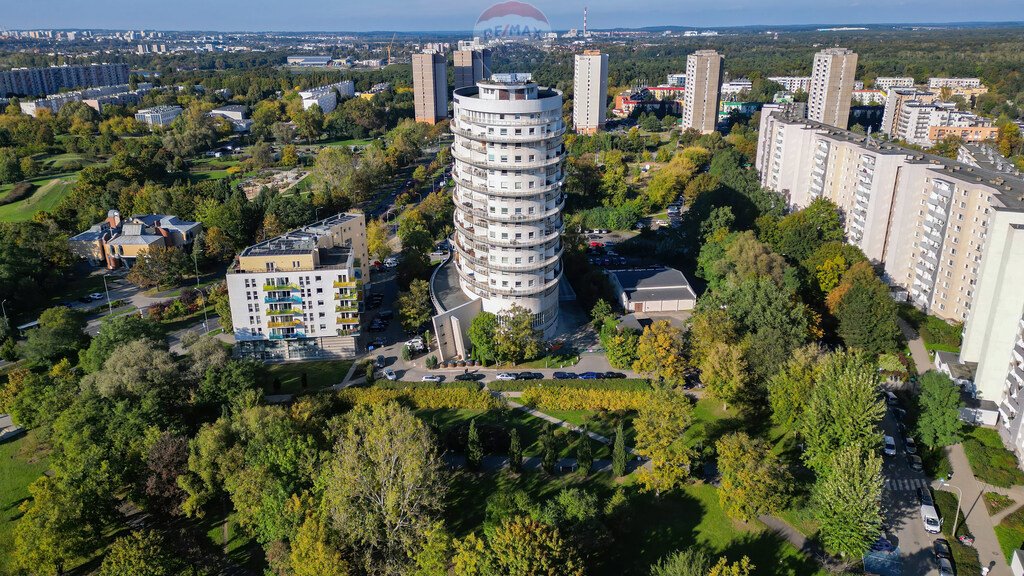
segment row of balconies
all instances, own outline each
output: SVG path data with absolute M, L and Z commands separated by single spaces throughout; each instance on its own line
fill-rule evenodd
M 542 231 L 542 234 L 533 238 L 494 238 L 479 233 L 473 225 L 468 225 L 455 218 L 456 228 L 459 232 L 472 238 L 475 242 L 494 246 L 526 248 L 540 246 L 559 239 L 561 234 L 561 228 L 549 228 Z
M 540 117 L 531 118 L 527 117 L 498 119 L 494 117 L 496 114 L 481 115 L 474 117 L 474 115 L 466 112 L 456 103 L 454 118 L 459 125 L 468 124 L 474 124 L 486 127 L 489 126 L 540 126 L 561 120 L 560 115 L 540 115 Z M 509 116 L 513 114 L 505 114 L 505 116 Z M 559 110 L 556 114 L 560 114 Z
M 474 131 L 467 126 L 462 126 L 457 121 L 452 123 L 450 128 L 453 133 L 461 137 L 474 140 L 503 143 L 521 143 L 542 141 L 563 136 L 567 130 L 561 121 L 546 127 L 541 126 L 543 131 L 539 131 L 532 134 L 500 134 L 492 132 L 488 133 L 486 128 Z
M 562 254 L 562 246 L 556 247 L 554 254 L 540 261 L 518 263 L 501 263 L 498 259 L 504 257 L 518 258 L 543 257 L 543 254 L 536 254 L 513 256 L 501 256 L 479 257 L 473 249 L 466 249 L 457 238 L 455 245 L 460 258 L 469 263 L 474 267 L 478 266 L 486 269 L 507 272 L 541 271 L 558 264 Z
M 482 297 L 519 296 L 531 296 L 543 293 L 556 287 L 561 277 L 561 269 L 556 270 L 553 278 L 532 287 L 500 287 L 475 279 L 475 271 L 466 268 L 461 263 L 457 263 L 457 269 L 460 275 L 460 279 L 464 286 L 468 285 L 475 293 Z
M 510 170 L 540 168 L 557 165 L 563 160 L 562 154 L 564 150 L 560 149 L 548 154 L 546 158 L 541 151 L 536 151 L 535 155 L 540 157 L 533 160 L 521 160 L 517 162 L 513 160 L 502 161 L 489 159 L 486 154 L 480 154 L 467 151 L 463 148 L 457 146 L 452 148 L 452 154 L 456 161 L 466 162 L 484 168 L 490 168 L 502 170 Z
M 503 189 L 487 185 L 486 182 L 482 183 L 478 183 L 458 173 L 457 170 L 453 172 L 453 178 L 457 186 L 476 192 L 490 196 L 506 198 L 528 198 L 553 191 L 560 190 L 563 183 L 563 179 L 548 180 L 546 185 L 532 188 L 508 189 Z

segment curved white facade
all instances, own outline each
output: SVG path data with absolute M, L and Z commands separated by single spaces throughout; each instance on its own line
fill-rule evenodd
M 455 226 L 455 259 L 462 290 L 471 298 L 480 297 L 485 311 L 498 313 L 515 304 L 530 310 L 535 316 L 533 326 L 548 338 L 553 337 L 557 326 L 563 226 L 561 213 L 565 200 L 562 192 L 565 126 L 561 116 L 562 96 L 557 90 L 539 88 L 535 83 L 488 81 L 454 91 L 454 117 L 451 124 L 453 135 Z

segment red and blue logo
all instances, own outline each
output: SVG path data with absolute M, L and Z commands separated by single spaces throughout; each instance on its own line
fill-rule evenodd
M 479 17 L 474 28 L 474 36 L 480 37 L 482 41 L 515 41 L 519 40 L 534 41 L 543 39 L 552 30 L 545 15 L 532 4 L 511 0 L 493 5 L 482 13 Z

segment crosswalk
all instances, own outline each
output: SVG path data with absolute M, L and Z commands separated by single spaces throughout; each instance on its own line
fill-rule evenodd
M 921 487 L 925 487 L 929 485 L 929 481 L 922 479 L 886 479 L 884 483 L 884 489 L 894 491 L 902 491 L 915 490 Z

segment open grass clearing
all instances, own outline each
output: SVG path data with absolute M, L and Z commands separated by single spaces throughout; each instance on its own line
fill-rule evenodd
M 35 431 L 29 431 L 27 435 L 0 444 L 0 510 L 0 574 L 15 574 L 12 559 L 14 543 L 13 528 L 21 514 L 19 505 L 29 497 L 28 486 L 45 472 L 48 466 L 48 459 L 40 446 Z
M 267 365 L 262 382 L 264 392 L 268 394 L 297 394 L 321 390 L 342 382 L 352 365 L 352 360 L 320 360 L 304 362 L 286 362 Z M 305 374 L 306 386 L 301 385 Z M 275 380 L 279 381 L 280 385 L 275 385 Z

